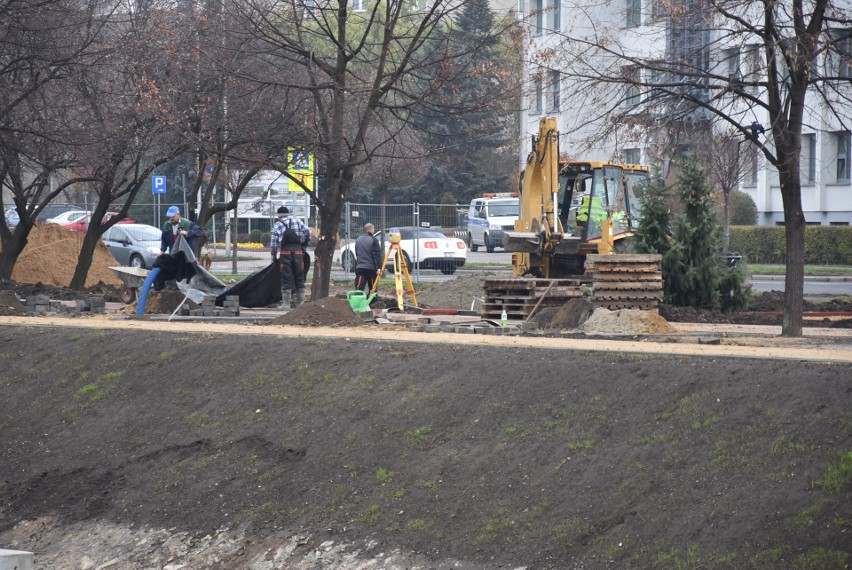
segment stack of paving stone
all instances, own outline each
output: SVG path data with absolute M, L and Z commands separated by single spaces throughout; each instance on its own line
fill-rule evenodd
M 106 304 L 103 297 L 92 297 L 85 299 L 77 299 L 74 306 L 67 306 L 58 300 L 52 300 L 46 295 L 40 294 L 34 296 L 28 297 L 26 304 L 28 314 L 35 315 L 53 313 L 63 313 L 90 312 L 98 314 L 106 314 Z
M 583 280 L 574 278 L 556 279 L 526 278 L 516 278 L 512 279 L 484 280 L 485 300 L 480 311 L 483 318 L 490 319 L 500 319 L 504 308 L 509 320 L 525 320 L 535 310 L 536 312 L 548 307 L 560 307 L 569 300 L 583 295 L 581 288 Z
M 224 316 L 229 317 L 236 317 L 240 316 L 240 309 L 239 300 L 240 300 L 238 295 L 226 295 L 225 299 L 223 303 L 223 312 Z

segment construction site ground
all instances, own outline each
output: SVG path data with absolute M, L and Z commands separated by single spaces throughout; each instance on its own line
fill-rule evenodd
M 407 324 L 364 324 L 339 297 L 307 304 L 286 314 L 272 310 L 244 311 L 241 321 L 165 320 L 163 312 L 134 319 L 106 284 L 82 292 L 16 282 L 0 288 L 0 548 L 33 551 L 38 569 L 304 569 L 503 568 L 842 569 L 852 565 L 852 331 L 832 316 L 811 321 L 803 339 L 781 339 L 776 310 L 753 311 L 750 324 L 720 323 L 707 311 L 688 324 L 667 318 L 593 317 L 591 327 L 538 336 L 412 332 Z M 104 295 L 109 302 L 107 315 L 26 316 L 10 297 L 38 290 L 68 301 L 87 295 Z M 469 308 L 476 291 L 461 278 L 441 291 L 424 288 L 419 298 L 424 305 Z M 553 330 L 554 312 L 538 330 Z M 394 304 L 384 292 L 378 302 Z

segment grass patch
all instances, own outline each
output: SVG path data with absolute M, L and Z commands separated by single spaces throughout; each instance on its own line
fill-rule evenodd
M 177 351 L 175 350 L 167 350 L 169 351 L 165 351 L 161 352 L 159 356 L 161 360 L 168 361 L 166 360 L 170 360 L 173 358 L 177 355 Z
M 826 467 L 825 473 L 823 479 L 818 482 L 824 489 L 834 492 L 839 492 L 852 485 L 852 451 L 848 451 L 840 454 L 839 459 Z
M 822 548 L 818 548 L 810 552 L 797 556 L 794 560 L 793 567 L 799 570 L 844 570 L 849 568 L 849 554 L 845 552 L 834 550 L 829 550 Z
M 852 275 L 852 267 L 842 266 L 828 266 L 804 265 L 804 276 L 835 276 Z M 749 264 L 748 268 L 751 275 L 786 275 L 786 266 L 782 264 Z
M 438 489 L 438 483 L 434 481 L 424 481 L 418 485 L 419 487 L 433 491 L 437 491 Z
M 653 419 L 660 421 L 664 421 L 685 415 L 694 400 L 694 396 L 686 396 L 679 401 L 678 405 L 675 409 L 655 415 Z
M 373 526 L 377 524 L 379 520 L 380 516 L 380 506 L 374 504 L 358 514 L 357 519 L 360 522 L 367 525 Z
M 426 519 L 413 519 L 407 523 L 407 527 L 412 530 L 425 530 L 429 528 L 433 525 L 433 521 Z
M 703 419 L 697 419 L 693 421 L 691 425 L 691 429 L 695 431 L 708 428 L 720 422 L 723 416 L 724 415 L 720 412 L 702 420 Z
M 89 404 L 101 400 L 110 394 L 117 386 L 123 374 L 122 372 L 110 372 L 101 376 L 94 381 L 84 385 L 75 394 L 75 399 L 82 400 L 86 400 Z M 81 378 L 87 379 L 89 375 L 83 374 Z
M 386 483 L 392 480 L 394 474 L 393 472 L 383 468 L 379 468 L 376 472 L 375 477 L 376 480 L 381 483 Z
M 583 440 L 581 441 L 575 442 L 567 444 L 567 449 L 570 450 L 591 449 L 593 446 L 593 440 Z
M 432 431 L 431 426 L 421 426 L 407 431 L 404 435 L 404 439 L 407 444 L 420 444 L 426 442 Z
M 510 517 L 497 517 L 486 522 L 477 537 L 475 542 L 480 543 L 489 542 L 495 539 L 498 534 L 510 528 L 514 524 Z

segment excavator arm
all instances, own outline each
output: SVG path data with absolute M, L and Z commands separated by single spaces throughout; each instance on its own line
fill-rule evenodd
M 577 252 L 579 245 L 579 237 L 566 236 L 558 213 L 559 169 L 559 139 L 555 118 L 544 117 L 540 120 L 538 134 L 533 137 L 532 146 L 522 177 L 520 196 L 520 218 L 516 220 L 514 231 L 504 232 L 504 244 L 507 250 L 512 252 L 513 273 L 518 276 L 530 274 L 541 277 L 548 277 L 551 257 L 557 254 Z

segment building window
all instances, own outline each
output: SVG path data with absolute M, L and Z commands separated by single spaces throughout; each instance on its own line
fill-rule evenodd
M 750 92 L 756 95 L 759 91 L 759 86 L 758 84 L 763 78 L 761 74 L 761 58 L 759 46 L 748 46 L 745 56 L 746 60 L 747 74 L 746 78 L 750 86 Z
M 539 74 L 533 79 L 531 88 L 532 96 L 532 102 L 531 109 L 534 114 L 541 114 L 543 110 L 543 84 L 541 76 Z
M 354 11 L 359 12 L 366 11 L 366 0 L 352 0 L 352 7 Z
M 828 223 L 831 226 L 848 226 L 850 222 L 842 221 L 833 221 Z
M 836 142 L 836 182 L 848 184 L 850 181 L 850 134 L 848 131 L 834 134 Z
M 560 107 L 560 99 L 561 79 L 559 71 L 551 70 L 549 80 L 548 107 L 547 112 L 558 112 Z
M 625 27 L 638 27 L 641 23 L 641 0 L 626 0 L 626 12 Z
M 852 30 L 845 30 L 839 33 L 839 37 L 837 43 L 838 75 L 843 78 L 852 78 Z
M 758 158 L 758 152 L 757 147 L 753 144 L 749 144 L 745 152 L 744 161 L 743 186 L 753 188 L 757 187 L 758 177 L 758 169 L 759 165 Z
M 800 168 L 800 177 L 803 184 L 809 186 L 814 185 L 816 180 L 816 134 L 803 134 L 802 142 Z
M 555 32 L 561 31 L 561 0 L 549 0 L 549 11 L 550 29 Z
M 725 67 L 725 72 L 730 82 L 738 82 L 742 80 L 742 76 L 740 58 L 740 50 L 737 46 L 737 48 L 726 49 L 722 51 L 723 62 L 722 62 Z
M 533 35 L 541 35 L 543 32 L 543 0 L 531 0 L 530 5 L 531 15 L 533 26 Z
M 658 19 L 666 17 L 670 15 L 671 11 L 671 0 L 651 0 L 651 14 L 654 19 Z
M 637 106 L 641 103 L 640 80 L 640 76 L 639 69 L 634 67 L 625 69 L 625 76 L 626 88 L 624 102 L 625 107 L 633 107 Z
M 627 148 L 623 150 L 624 158 L 624 162 L 627 164 L 641 164 L 641 152 L 639 148 Z

